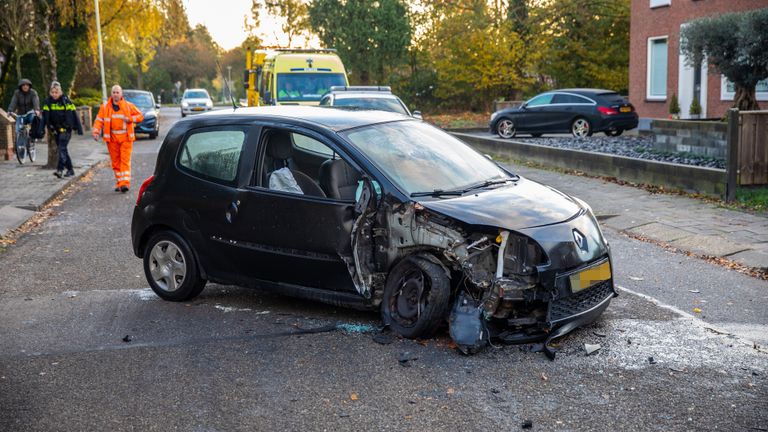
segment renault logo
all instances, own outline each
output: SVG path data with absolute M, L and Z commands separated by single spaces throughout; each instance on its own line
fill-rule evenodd
M 586 237 L 581 233 L 578 230 L 574 229 L 573 232 L 573 237 L 576 244 L 578 248 L 584 252 L 588 252 L 588 243 Z

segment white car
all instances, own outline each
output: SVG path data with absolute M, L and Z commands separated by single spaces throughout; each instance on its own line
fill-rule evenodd
M 184 117 L 187 115 L 211 111 L 213 108 L 213 102 L 207 90 L 203 89 L 186 89 L 181 100 L 181 116 Z

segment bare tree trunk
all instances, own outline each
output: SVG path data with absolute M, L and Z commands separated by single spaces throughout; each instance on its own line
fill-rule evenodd
M 759 105 L 756 98 L 756 89 L 754 84 L 750 87 L 743 87 L 737 84 L 736 85 L 734 103 L 734 107 L 738 108 L 740 111 L 744 111 L 759 110 Z
M 39 43 L 37 49 L 41 67 L 42 77 L 44 84 L 44 89 L 41 93 L 41 98 L 46 98 L 50 84 L 58 79 L 56 52 L 50 36 L 50 20 L 51 12 L 49 6 L 46 5 L 44 10 L 38 15 L 41 19 L 38 21 L 39 35 Z M 58 151 L 55 139 L 49 132 L 47 135 L 47 143 L 48 151 L 47 162 L 44 168 L 49 169 L 57 168 L 58 160 Z

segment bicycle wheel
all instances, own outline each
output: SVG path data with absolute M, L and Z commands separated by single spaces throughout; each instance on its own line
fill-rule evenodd
M 34 141 L 35 140 L 30 139 L 29 141 L 28 139 L 27 151 L 30 162 L 34 163 L 36 159 L 36 145 Z
M 27 155 L 28 137 L 23 132 L 17 133 L 16 148 L 16 157 L 20 164 L 24 164 Z

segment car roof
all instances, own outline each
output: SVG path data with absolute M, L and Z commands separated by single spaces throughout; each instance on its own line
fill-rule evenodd
M 202 91 L 208 93 L 207 90 L 208 89 L 200 88 L 189 88 L 185 90 L 185 94 L 186 92 L 195 91 Z
M 138 93 L 153 94 L 149 91 L 144 90 L 128 89 L 123 89 L 123 94 L 128 93 Z
M 559 89 L 553 90 L 547 93 L 558 92 L 567 92 L 586 95 L 598 95 L 608 93 L 618 93 L 613 90 L 600 89 L 582 88 L 571 88 L 569 89 Z
M 410 117 L 399 113 L 371 110 L 348 110 L 331 107 L 309 106 L 293 105 L 295 106 L 265 106 L 218 110 L 192 117 L 190 121 L 211 119 L 217 117 L 239 118 L 245 120 L 255 120 L 270 119 L 275 121 L 293 119 L 316 124 L 337 132 L 358 127 L 381 123 L 406 120 L 414 120 Z

